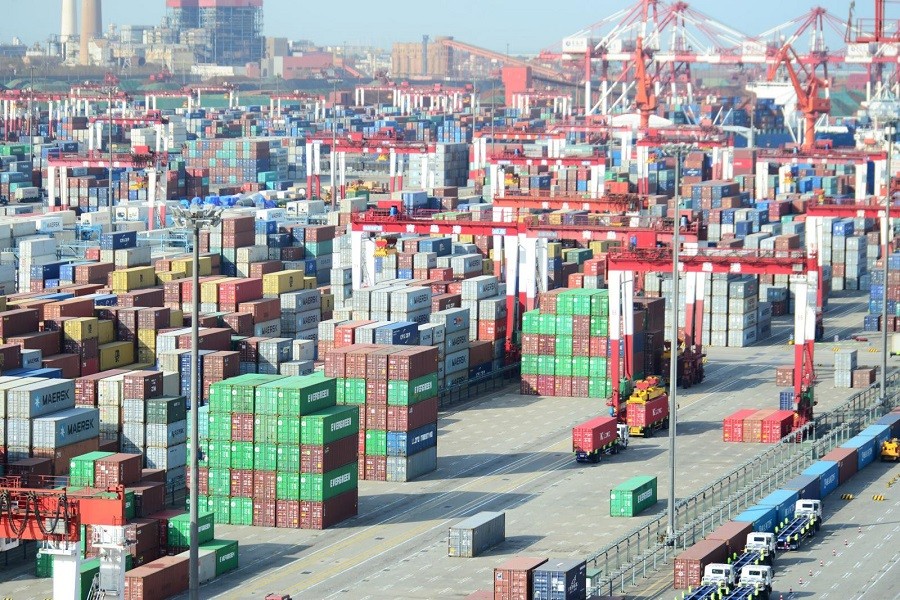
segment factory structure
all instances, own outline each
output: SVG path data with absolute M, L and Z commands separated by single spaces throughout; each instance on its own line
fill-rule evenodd
M 192 49 L 199 62 L 227 66 L 242 66 L 248 63 L 260 61 L 264 57 L 265 41 L 263 34 L 263 0 L 167 0 L 166 5 L 169 10 L 171 27 L 177 32 L 178 40 Z

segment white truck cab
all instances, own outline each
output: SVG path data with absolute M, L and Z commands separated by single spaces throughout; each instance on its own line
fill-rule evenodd
M 629 428 L 627 424 L 619 423 L 617 426 L 617 444 L 620 450 L 625 450 L 628 446 L 630 436 L 629 432 Z
M 741 569 L 740 580 L 741 586 L 754 585 L 764 587 L 771 594 L 772 582 L 773 578 L 771 566 L 755 565 L 748 565 Z
M 730 564 L 716 563 L 705 566 L 704 575 L 702 579 L 702 585 L 717 585 L 732 588 L 735 583 L 735 575 L 733 567 Z
M 806 499 L 802 500 L 795 501 L 795 516 L 814 515 L 820 520 L 822 517 L 822 504 L 820 500 L 813 500 Z
M 764 556 L 769 555 L 774 555 L 776 539 L 774 533 L 760 532 L 754 532 L 747 535 L 745 551 L 756 551 L 761 552 Z

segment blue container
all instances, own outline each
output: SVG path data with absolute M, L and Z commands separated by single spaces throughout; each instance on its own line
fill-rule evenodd
M 115 294 L 93 294 L 92 297 L 95 306 L 116 306 L 118 298 Z
M 796 490 L 791 490 L 781 489 L 773 492 L 759 501 L 756 505 L 764 507 L 772 507 L 776 509 L 776 519 L 780 524 L 793 518 L 795 509 L 795 503 L 798 498 L 798 494 Z
M 433 252 L 439 256 L 450 256 L 452 252 L 452 240 L 449 238 L 429 238 L 418 241 L 418 252 Z
M 842 448 L 855 448 L 857 451 L 858 462 L 857 471 L 860 471 L 874 461 L 875 455 L 875 441 L 873 437 L 867 437 L 855 436 L 840 446 Z M 880 446 L 877 451 L 880 453 Z
M 423 450 L 436 446 L 437 440 L 437 424 L 433 423 L 409 432 L 387 432 L 387 452 L 388 456 L 411 456 Z
M 900 437 L 900 413 L 891 413 L 886 415 L 885 415 L 876 421 L 876 425 L 886 425 L 890 427 L 891 437 Z
M 796 491 L 798 495 L 798 500 L 810 499 L 817 500 L 821 499 L 821 491 L 819 477 L 815 475 L 805 475 L 801 474 L 783 485 L 783 490 Z
M 820 489 L 819 498 L 823 499 L 837 488 L 839 484 L 839 466 L 837 462 L 831 461 L 818 461 L 803 471 L 802 475 L 818 477 Z
M 62 378 L 62 370 L 58 368 L 42 368 L 38 369 L 17 369 L 4 372 L 4 375 L 28 377 L 39 377 L 51 379 Z
M 469 379 L 475 379 L 487 376 L 492 370 L 492 362 L 488 362 L 469 368 Z
M 532 597 L 536 600 L 583 600 L 586 596 L 586 562 L 582 560 L 552 560 L 545 563 L 533 571 Z
M 876 453 L 880 454 L 882 443 L 891 438 L 891 427 L 884 424 L 875 424 L 866 428 L 859 433 L 857 437 L 873 437 Z
M 404 321 L 388 324 L 375 330 L 374 341 L 376 344 L 397 345 L 417 345 L 419 340 L 418 331 L 418 324 L 413 322 Z
M 278 228 L 277 221 L 273 220 L 255 220 L 255 234 L 274 234 L 278 232 Z
M 75 297 L 74 294 L 68 293 L 58 292 L 60 293 L 53 293 L 42 295 L 37 296 L 36 298 L 41 299 L 51 300 L 56 302 L 73 298 Z
M 275 233 L 267 235 L 267 246 L 270 248 L 283 248 L 292 246 L 293 242 L 291 234 L 287 233 Z
M 789 388 L 780 391 L 779 396 L 779 410 L 793 410 L 794 406 L 794 390 Z
M 123 232 L 105 233 L 100 235 L 100 245 L 101 249 L 112 250 L 116 250 L 132 248 L 136 247 L 137 243 L 137 234 L 133 231 L 127 231 Z
M 57 262 L 40 265 L 32 265 L 30 271 L 30 275 L 32 279 L 39 279 L 42 281 L 49 279 L 60 279 L 60 269 L 62 265 L 67 263 Z
M 774 533 L 775 528 L 778 524 L 777 516 L 777 512 L 774 507 L 762 506 L 755 506 L 746 510 L 733 519 L 736 521 L 753 523 L 753 531 Z

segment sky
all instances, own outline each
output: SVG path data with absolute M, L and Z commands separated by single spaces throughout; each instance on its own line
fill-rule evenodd
M 453 0 L 452 5 L 430 0 L 341 0 L 337 2 L 315 2 L 311 0 L 265 0 L 265 35 L 311 40 L 320 45 L 361 44 L 389 47 L 393 41 L 418 41 L 424 33 L 431 36 L 450 35 L 462 41 L 499 51 L 517 54 L 533 53 L 559 44 L 562 38 L 635 4 L 635 0 Z M 822 6 L 842 22 L 847 22 L 849 0 L 693 0 L 691 7 L 745 34 L 755 35 L 805 14 L 814 6 Z M 0 41 L 7 43 L 16 35 L 26 43 L 45 40 L 60 28 L 60 0 L 0 0 L 0 7 L 6 5 L 13 8 L 0 23 Z M 104 23 L 157 25 L 165 12 L 165 0 L 104 0 Z M 874 1 L 857 1 L 856 17 L 871 17 L 874 13 Z M 835 32 L 831 37 L 837 43 L 840 36 Z M 889 18 L 898 19 L 900 15 L 887 14 Z

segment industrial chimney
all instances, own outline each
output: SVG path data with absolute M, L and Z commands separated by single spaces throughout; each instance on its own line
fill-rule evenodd
M 81 7 L 81 51 L 80 61 L 82 65 L 87 65 L 90 63 L 89 50 L 89 42 L 94 39 L 102 37 L 102 17 L 101 0 L 82 0 Z
M 60 41 L 64 44 L 78 35 L 78 26 L 76 0 L 62 0 L 62 15 L 61 24 Z

